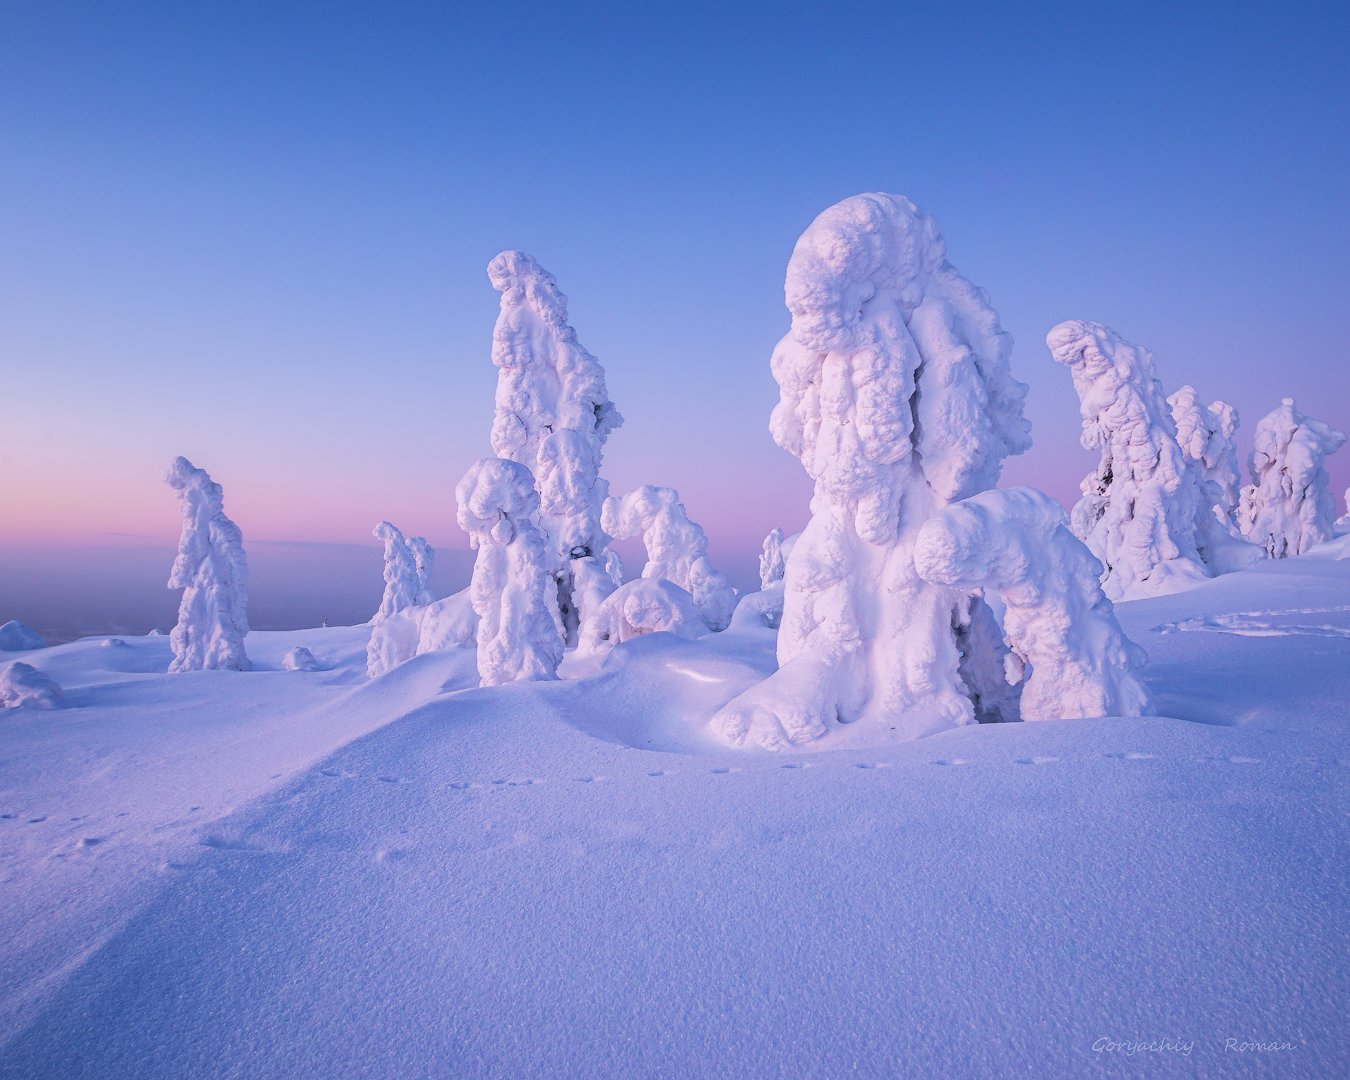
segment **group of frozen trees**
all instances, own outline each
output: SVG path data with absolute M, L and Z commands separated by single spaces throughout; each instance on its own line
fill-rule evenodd
M 1250 464 L 1253 484 L 1241 489 L 1234 438 L 1239 423 L 1235 409 L 1220 400 L 1206 406 L 1189 384 L 1165 399 L 1151 353 L 1100 324 L 1071 320 L 1053 328 L 1046 339 L 1053 358 L 1069 367 L 1080 399 L 1083 446 L 1099 451 L 1099 465 L 1082 482 L 1082 497 L 1072 510 L 1072 528 L 1102 564 L 1102 587 L 1111 599 L 1131 599 L 1182 590 L 1208 577 L 1243 569 L 1263 558 L 1301 554 L 1332 537 L 1335 510 L 1323 461 L 1345 441 L 1345 435 L 1303 415 L 1289 398 L 1258 424 Z

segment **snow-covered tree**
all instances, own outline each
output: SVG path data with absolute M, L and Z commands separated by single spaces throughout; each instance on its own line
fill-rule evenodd
M 1046 339 L 1054 360 L 1069 367 L 1080 401 L 1083 447 L 1100 451 L 1098 467 L 1081 482 L 1082 497 L 1071 512 L 1071 528 L 1103 566 L 1103 591 L 1113 601 L 1179 591 L 1232 566 L 1213 567 L 1204 562 L 1198 528 L 1213 516 L 1200 471 L 1192 466 L 1177 441 L 1177 427 L 1155 371 L 1154 358 L 1148 350 L 1125 340 L 1110 328 L 1091 322 L 1069 321 L 1052 328 Z
M 578 652 L 584 655 L 594 653 L 643 635 L 658 632 L 668 632 L 687 639 L 697 638 L 708 629 L 699 610 L 688 592 L 664 578 L 640 578 L 622 585 L 593 608 L 581 628 Z
M 603 367 L 579 342 L 568 320 L 566 297 L 558 290 L 555 279 L 527 253 L 506 250 L 493 259 L 487 268 L 492 285 L 501 292 L 500 312 L 493 334 L 492 358 L 499 371 L 491 446 L 496 456 L 520 463 L 532 472 L 540 499 L 539 526 L 544 535 L 550 575 L 555 578 L 565 635 L 572 642 L 583 614 L 574 595 L 577 560 L 596 559 L 603 565 L 608 542 L 599 517 L 609 486 L 599 475 L 605 441 L 623 419 L 608 397 Z
M 296 646 L 287 652 L 282 658 L 282 669 L 290 671 L 312 672 L 320 669 L 319 662 L 308 647 L 302 646 Z
M 766 590 L 782 582 L 785 572 L 785 560 L 783 552 L 783 533 L 781 528 L 774 527 L 765 538 L 759 560 L 759 570 L 761 590 Z
M 424 537 L 416 536 L 408 540 L 408 547 L 415 565 L 418 587 L 415 606 L 425 607 L 431 604 L 434 600 L 430 585 L 434 568 L 435 550 Z
M 224 514 L 222 489 L 204 470 L 194 467 L 185 457 L 177 457 L 171 464 L 165 480 L 178 496 L 182 522 L 178 551 L 168 583 L 169 589 L 182 589 L 177 624 L 169 635 L 173 656 L 169 669 L 170 673 L 209 669 L 249 670 L 244 641 L 247 631 L 247 563 L 240 529 Z
M 642 578 L 664 578 L 690 593 L 709 628 L 718 631 L 728 627 L 735 605 L 735 591 L 725 577 L 712 566 L 707 554 L 707 538 L 702 528 L 690 519 L 677 491 L 670 488 L 645 485 L 621 497 L 610 497 L 605 502 L 602 515 L 603 528 L 616 539 L 627 539 L 641 535 L 646 549 L 648 561 L 642 573 Z
M 370 621 L 373 626 L 406 609 L 417 606 L 423 583 L 414 554 L 401 531 L 389 521 L 381 521 L 374 527 L 372 535 L 384 543 L 384 567 L 383 574 L 385 585 L 380 607 Z
M 1068 529 L 1063 509 L 1054 500 L 1031 488 L 986 491 L 943 508 L 921 528 L 915 550 L 915 565 L 929 582 L 964 589 L 997 591 L 1005 606 L 1003 629 L 1012 651 L 1009 681 L 1021 682 L 1020 712 L 1023 720 L 1145 715 L 1151 711 L 1150 699 L 1134 672 L 1143 660 L 1140 651 L 1125 637 L 1099 584 L 1100 564 Z
M 529 469 L 516 462 L 499 458 L 486 458 L 475 463 L 456 486 L 459 525 L 468 532 L 477 555 L 470 588 L 471 601 L 479 619 L 477 635 L 479 673 L 484 687 L 519 680 L 554 680 L 564 647 L 558 610 L 555 581 L 550 572 L 545 537 L 536 523 L 539 501 Z
M 471 603 L 470 589 L 466 589 L 434 602 L 427 607 L 421 621 L 416 654 L 453 648 L 472 647 L 476 645 L 478 618 Z
M 784 613 L 778 637 L 779 671 L 734 700 L 713 719 L 713 731 L 734 744 L 753 743 L 773 748 L 818 737 L 837 721 L 858 723 L 861 738 L 910 738 L 975 720 L 974 691 L 961 674 L 971 639 L 960 615 L 971 607 L 966 593 L 920 579 L 912 553 L 919 528 L 938 508 L 995 484 L 1005 456 L 1027 449 L 1030 430 L 1021 410 L 1026 388 L 1011 377 L 1008 362 L 1011 345 L 985 295 L 946 261 L 945 245 L 932 219 L 902 196 L 868 193 L 845 200 L 822 213 L 798 240 L 787 269 L 786 299 L 793 323 L 770 361 L 782 396 L 769 425 L 776 443 L 799 458 L 815 482 L 811 519 L 786 560 Z
M 1333 537 L 1336 507 L 1323 461 L 1345 443 L 1346 435 L 1300 412 L 1291 398 L 1287 398 L 1257 424 L 1249 465 L 1253 483 L 1242 490 L 1238 515 L 1239 525 L 1244 535 L 1276 559 L 1299 555 Z

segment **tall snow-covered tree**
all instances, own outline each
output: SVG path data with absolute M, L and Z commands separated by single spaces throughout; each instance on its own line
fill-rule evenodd
M 388 521 L 381 521 L 374 527 L 372 535 L 384 543 L 384 578 L 385 586 L 379 609 L 369 622 L 377 624 L 406 609 L 417 606 L 423 584 L 418 568 L 415 555 L 399 529 Z
M 222 487 L 183 456 L 172 461 L 165 479 L 178 498 L 182 522 L 178 551 L 167 587 L 182 590 L 177 624 L 169 635 L 173 656 L 169 669 L 170 673 L 208 669 L 250 670 L 244 642 L 247 632 L 247 565 L 241 530 L 224 514 Z
M 470 600 L 478 616 L 477 661 L 482 685 L 489 686 L 520 680 L 554 680 L 564 647 L 557 604 L 555 581 L 551 574 L 545 536 L 536 524 L 539 501 L 529 469 L 516 462 L 499 458 L 486 458 L 475 463 L 457 485 L 458 520 L 477 552 L 470 590 Z
M 783 533 L 781 528 L 774 527 L 765 538 L 759 560 L 759 569 L 761 590 L 766 590 L 782 582 L 785 572 L 785 561 L 783 553 Z
M 493 332 L 492 358 L 499 371 L 491 446 L 496 456 L 520 463 L 532 472 L 540 499 L 539 526 L 544 535 L 550 574 L 556 583 L 564 632 L 573 643 L 581 617 L 574 562 L 594 558 L 604 567 L 608 542 L 599 517 L 609 486 L 599 475 L 605 441 L 623 419 L 608 396 L 602 365 L 581 345 L 568 321 L 567 302 L 553 278 L 532 256 L 519 251 L 505 251 L 496 256 L 487 267 L 491 283 L 501 292 L 500 313 Z
M 707 538 L 701 526 L 692 522 L 675 489 L 645 485 L 621 497 L 610 497 L 603 506 L 602 520 L 604 529 L 619 540 L 642 535 L 648 559 L 641 575 L 645 578 L 663 578 L 689 592 L 709 628 L 719 631 L 728 627 L 735 605 L 735 591 L 725 577 L 712 566 L 707 554 Z
M 1336 509 L 1324 461 L 1345 443 L 1347 435 L 1300 412 L 1292 398 L 1287 398 L 1257 424 L 1249 463 L 1253 483 L 1242 490 L 1238 514 L 1239 525 L 1244 535 L 1274 558 L 1296 557 L 1333 537 Z
M 415 602 L 416 606 L 423 607 L 430 605 L 434 599 L 431 589 L 431 580 L 434 569 L 435 551 L 426 539 L 416 535 L 408 540 L 408 547 L 413 560 L 417 576 L 418 590 Z
M 968 593 L 922 580 L 913 566 L 917 532 L 936 509 L 996 484 L 1004 457 L 1029 447 L 1029 428 L 1022 409 L 1026 388 L 1011 377 L 1008 361 L 1011 345 L 984 293 L 947 262 L 945 244 L 933 220 L 902 195 L 866 194 L 845 200 L 820 214 L 798 241 L 788 264 L 785 292 L 792 324 L 770 361 L 781 395 L 769 425 L 776 443 L 798 457 L 815 482 L 811 519 L 787 557 L 776 673 L 734 700 L 713 719 L 713 731 L 734 744 L 751 743 L 774 748 L 819 737 L 837 722 L 854 723 L 861 739 L 910 738 L 975 720 L 974 691 L 962 675 L 976 640 L 970 633 Z
M 1124 635 L 1099 584 L 1100 564 L 1068 529 L 1063 509 L 1053 500 L 1032 488 L 986 491 L 943 508 L 922 527 L 914 554 L 919 573 L 929 582 L 970 590 L 996 589 L 1005 606 L 1003 629 L 1024 679 L 1020 699 L 1020 718 L 1030 720 L 1146 715 L 1151 709 L 1150 698 L 1135 674 L 1143 655 Z
M 1201 550 L 1203 539 L 1197 530 L 1213 517 L 1200 470 L 1193 467 L 1178 443 L 1176 424 L 1155 371 L 1154 356 L 1144 347 L 1128 342 L 1108 327 L 1091 322 L 1069 321 L 1055 326 L 1046 337 L 1053 358 L 1069 368 L 1080 399 L 1083 447 L 1100 451 L 1098 467 L 1081 482 L 1082 497 L 1071 512 L 1071 528 L 1103 566 L 1102 590 L 1113 601 L 1175 592 L 1235 566 L 1207 564 Z

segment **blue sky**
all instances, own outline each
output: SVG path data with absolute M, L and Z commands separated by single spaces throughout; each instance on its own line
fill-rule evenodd
M 0 436 L 0 602 L 7 549 L 172 543 L 177 515 L 159 477 L 180 452 L 216 475 L 246 535 L 269 540 L 362 544 L 383 516 L 443 544 L 464 544 L 453 522 L 453 483 L 486 448 L 494 380 L 488 345 L 497 302 L 483 268 L 504 247 L 528 249 L 558 276 L 581 339 L 604 363 L 627 425 L 610 441 L 606 470 L 617 491 L 648 481 L 676 486 L 712 536 L 713 553 L 744 579 L 763 532 L 804 521 L 809 488 L 798 464 L 768 439 L 769 352 L 786 327 L 781 278 L 794 238 L 824 206 L 863 190 L 901 191 L 936 216 L 954 264 L 988 291 L 1015 341 L 1014 372 L 1029 385 L 1035 447 L 1004 474 L 1070 501 L 1093 459 L 1077 445 L 1077 404 L 1067 373 L 1050 362 L 1042 337 L 1062 318 L 1099 319 L 1154 350 L 1167 388 L 1187 382 L 1240 408 L 1244 454 L 1255 421 L 1287 394 L 1334 425 L 1350 429 L 1350 339 L 1342 298 L 1349 280 L 1350 10 L 1344 5 L 697 5 L 9 4 L 0 13 L 0 349 L 7 417 Z M 1331 470 L 1338 492 L 1350 482 L 1349 450 Z

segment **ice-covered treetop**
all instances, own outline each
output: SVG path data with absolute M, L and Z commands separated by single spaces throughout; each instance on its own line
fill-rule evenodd
M 599 449 L 610 432 L 622 424 L 622 417 L 608 397 L 603 367 L 578 341 L 575 331 L 568 323 L 567 302 L 552 276 L 528 253 L 511 250 L 498 254 L 487 267 L 491 284 L 501 293 L 500 314 L 493 333 L 492 361 L 501 371 L 496 396 L 496 412 L 491 439 L 493 451 L 499 456 L 534 466 L 540 441 L 554 430 L 568 429 L 580 432 L 593 447 L 598 461 Z
M 848 198 L 820 214 L 798 240 L 788 264 L 784 294 L 793 322 L 771 361 L 782 395 L 770 425 L 776 442 L 800 459 L 821 488 L 846 501 L 864 500 L 897 485 L 880 474 L 917 451 L 922 476 L 942 502 L 962 497 L 996 483 L 1003 459 L 1030 446 L 1029 428 L 1021 409 L 1027 388 L 1012 378 L 1008 366 L 1011 344 L 985 294 L 947 262 L 945 244 L 932 219 L 903 196 L 873 193 Z M 890 510 L 880 506 L 862 512 L 873 521 L 860 527 L 866 535 L 892 517 Z

